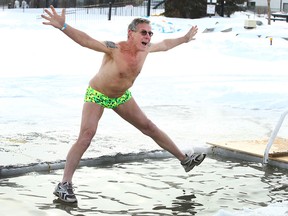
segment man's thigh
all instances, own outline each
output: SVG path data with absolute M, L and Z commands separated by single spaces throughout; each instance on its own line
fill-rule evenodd
M 114 109 L 115 112 L 128 122 L 140 129 L 142 127 L 146 125 L 149 120 L 145 114 L 140 108 L 136 102 L 133 97 L 130 100 Z
M 81 125 L 81 129 L 86 129 L 88 128 L 96 130 L 98 123 L 103 113 L 104 109 L 104 108 L 97 104 L 89 102 L 85 102 L 83 106 L 82 115 Z

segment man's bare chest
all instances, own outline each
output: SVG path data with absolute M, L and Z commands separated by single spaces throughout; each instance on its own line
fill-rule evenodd
M 141 70 L 143 66 L 145 60 L 145 56 L 141 55 L 134 56 L 124 55 L 119 55 L 119 58 L 116 58 L 115 61 L 116 65 L 121 72 L 124 73 L 138 74 Z

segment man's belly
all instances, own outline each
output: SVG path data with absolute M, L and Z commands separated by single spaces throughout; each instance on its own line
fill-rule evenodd
M 103 80 L 95 78 L 94 78 L 90 80 L 89 85 L 94 89 L 102 93 L 111 98 L 116 98 L 120 97 L 131 87 L 133 83 L 131 81 L 125 80 L 110 81 L 110 82 L 107 80 Z

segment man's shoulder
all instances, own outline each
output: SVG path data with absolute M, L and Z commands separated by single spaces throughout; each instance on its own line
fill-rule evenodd
M 104 41 L 104 42 L 106 46 L 106 47 L 114 49 L 119 47 L 118 46 L 117 43 L 116 43 L 112 41 Z

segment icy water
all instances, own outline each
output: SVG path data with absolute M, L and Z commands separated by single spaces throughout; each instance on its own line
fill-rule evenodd
M 1 215 L 24 215 L 150 215 L 204 215 L 229 215 L 236 212 L 246 215 L 257 215 L 261 211 L 263 215 L 275 215 L 273 211 L 278 211 L 278 215 L 288 215 L 288 196 L 288 176 L 286 171 L 270 167 L 263 168 L 261 164 L 250 163 L 241 161 L 230 160 L 226 158 L 207 158 L 201 166 L 195 168 L 190 174 L 186 174 L 180 167 L 178 161 L 172 158 L 159 160 L 145 160 L 92 167 L 83 167 L 78 170 L 74 178 L 78 200 L 78 205 L 71 205 L 63 204 L 54 197 L 52 193 L 55 185 L 61 177 L 62 171 L 53 171 L 49 173 L 32 173 L 24 176 L 0 180 L 1 191 L 0 196 L 0 202 L 6 204 L 1 206 Z

